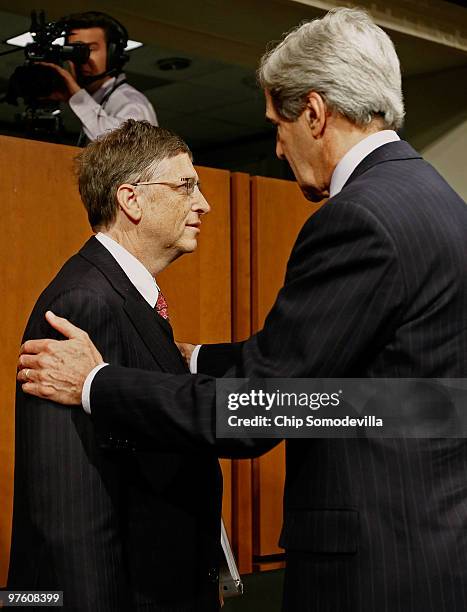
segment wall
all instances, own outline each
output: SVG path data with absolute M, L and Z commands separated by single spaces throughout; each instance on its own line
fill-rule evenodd
M 405 124 L 401 136 L 410 142 L 445 178 L 462 197 L 467 201 L 467 174 L 466 169 L 467 147 L 467 66 L 444 71 L 411 76 L 403 79 L 403 87 L 406 109 Z M 270 136 L 262 134 L 257 137 L 238 141 L 206 150 L 195 151 L 195 158 L 204 165 L 231 169 L 260 175 L 286 179 L 294 179 L 286 162 L 280 161 L 275 157 L 275 135 L 271 132 Z
M 404 90 L 407 112 L 404 136 L 444 177 L 463 198 L 467 201 L 467 176 L 466 167 L 467 145 L 467 66 L 445 72 L 410 77 L 404 81 Z

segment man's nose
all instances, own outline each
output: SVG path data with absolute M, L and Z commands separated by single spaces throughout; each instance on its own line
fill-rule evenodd
M 208 213 L 211 209 L 211 208 L 201 191 L 200 192 L 197 188 L 198 193 L 196 194 L 197 196 L 194 203 L 193 204 L 192 209 L 200 214 L 204 214 Z
M 276 155 L 280 160 L 284 160 L 285 158 L 285 157 L 281 143 L 279 139 L 276 139 Z

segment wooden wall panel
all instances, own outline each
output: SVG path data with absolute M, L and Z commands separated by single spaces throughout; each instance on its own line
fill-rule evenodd
M 253 331 L 260 329 L 266 316 L 274 302 L 278 292 L 283 284 L 286 266 L 290 254 L 296 238 L 306 219 L 320 208 L 321 203 L 315 204 L 306 200 L 295 182 L 259 177 L 252 177 L 252 319 Z
M 231 201 L 232 221 L 232 341 L 241 341 L 247 339 L 251 333 L 251 214 L 250 191 L 250 176 L 243 173 L 232 173 L 232 196 Z
M 78 194 L 72 174 L 72 160 L 78 150 L 72 147 L 5 137 L 0 137 L 0 165 L 2 177 L 0 184 L 0 199 L 3 204 L 0 220 L 2 240 L 0 244 L 0 306 L 2 361 L 0 372 L 0 551 L 0 585 L 5 584 L 9 554 L 13 482 L 14 448 L 14 404 L 16 363 L 21 339 L 27 319 L 38 296 L 64 262 L 91 234 L 84 209 Z
M 251 226 L 250 179 L 249 175 L 242 173 L 232 173 L 231 182 L 232 280 L 232 341 L 239 341 L 247 339 L 251 333 Z M 253 544 L 252 515 L 252 460 L 245 459 L 232 461 L 233 541 L 233 547 L 240 574 L 252 573 Z
M 252 182 L 252 233 L 251 237 L 252 263 L 251 281 L 252 285 L 252 333 L 260 329 L 283 283 L 287 261 L 296 238 L 306 219 L 319 208 L 321 204 L 312 204 L 305 199 L 296 183 L 259 177 L 253 177 Z M 261 557 L 280 554 L 284 552 L 277 544 L 282 523 L 282 504 L 285 473 L 285 462 L 284 443 L 253 463 L 253 517 L 255 569 L 259 570 L 276 568 L 278 564 L 261 562 Z

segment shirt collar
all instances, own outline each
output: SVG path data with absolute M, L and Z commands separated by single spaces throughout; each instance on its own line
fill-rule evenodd
M 382 130 L 367 137 L 355 145 L 344 155 L 335 168 L 331 178 L 330 189 L 330 197 L 337 195 L 342 189 L 353 172 L 363 159 L 369 155 L 374 150 L 387 143 L 400 140 L 396 132 L 392 130 Z
M 102 86 L 92 94 L 93 99 L 98 102 L 100 102 L 111 88 L 118 84 L 127 77 L 124 73 L 120 73 L 117 77 L 113 77 L 104 82 Z
M 157 284 L 154 278 L 141 262 L 122 246 L 106 234 L 99 232 L 95 237 L 109 252 L 115 259 L 131 282 L 146 301 L 154 308 L 157 302 L 159 291 Z

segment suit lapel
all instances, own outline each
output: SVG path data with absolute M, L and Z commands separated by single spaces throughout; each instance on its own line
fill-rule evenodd
M 109 251 L 94 237 L 91 237 L 78 253 L 102 272 L 112 286 L 122 297 L 124 301 L 124 309 L 139 335 L 151 354 L 162 370 L 175 373 L 182 373 L 187 371 L 184 361 L 173 341 L 173 333 L 170 324 L 156 313 L 141 295 L 130 281 Z
M 157 314 L 144 299 L 137 292 L 140 299 L 136 296 L 128 296 L 123 307 L 146 346 L 160 366 L 162 370 L 175 373 L 185 373 L 187 370 L 182 357 L 173 341 L 173 333 L 170 324 Z

